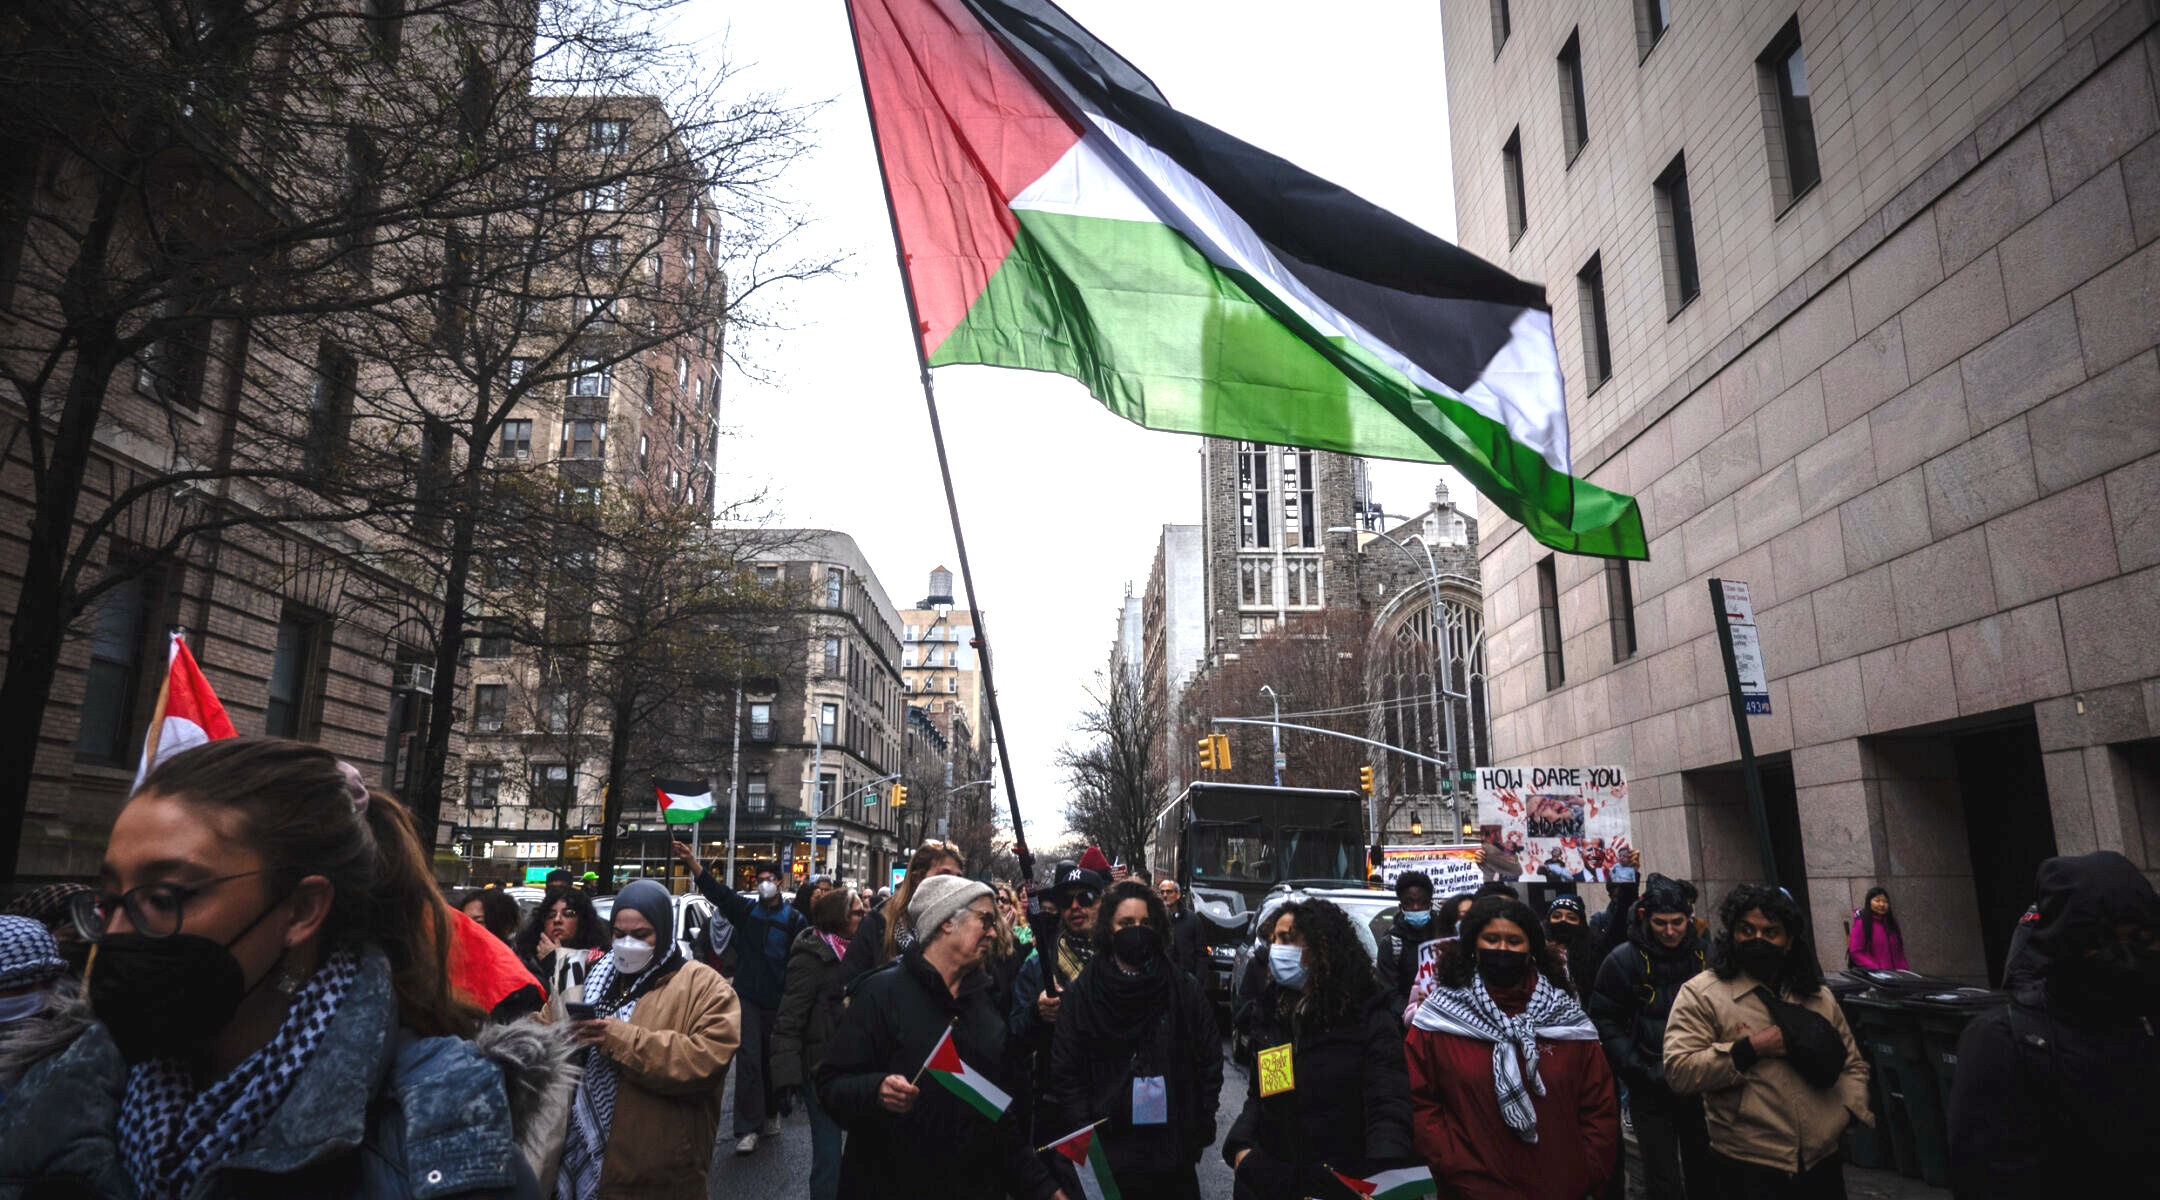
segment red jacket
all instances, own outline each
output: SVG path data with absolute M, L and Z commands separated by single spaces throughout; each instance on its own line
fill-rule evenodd
M 1536 1099 L 1538 1143 L 1524 1143 L 1504 1122 L 1495 1092 L 1491 1043 L 1414 1028 L 1407 1033 L 1405 1052 L 1411 1087 L 1415 1146 L 1441 1183 L 1443 1194 L 1466 1200 L 1579 1200 L 1601 1192 L 1615 1165 L 1619 1141 L 1618 1107 L 1613 1079 L 1598 1041 L 1539 1041 L 1539 1072 L 1546 1094 Z

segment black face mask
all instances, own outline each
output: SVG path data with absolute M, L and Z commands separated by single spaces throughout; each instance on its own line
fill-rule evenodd
M 1732 958 L 1740 968 L 1758 981 L 1768 984 L 1776 983 L 1787 961 L 1787 948 L 1776 945 L 1761 937 L 1752 940 L 1736 942 L 1732 948 Z
M 1160 940 L 1155 930 L 1145 925 L 1134 925 L 1117 930 L 1112 934 L 1111 944 L 1114 955 L 1123 963 L 1134 968 L 1144 968 L 1154 963 L 1161 951 Z
M 2155 996 L 2160 996 L 2160 951 L 2136 949 L 2112 942 L 2094 954 L 2064 960 L 2054 973 L 2076 991 L 2103 1003 L 2139 1008 L 2150 1008 Z
M 184 1057 L 197 1052 L 230 1021 L 238 1007 L 262 980 L 250 986 L 229 947 L 252 931 L 277 905 L 273 903 L 226 943 L 183 932 L 156 939 L 139 933 L 115 934 L 98 943 L 86 986 L 94 1015 L 107 1027 L 124 1059 L 132 1065 L 158 1057 Z
M 1583 926 L 1564 922 L 1550 922 L 1547 927 L 1547 940 L 1570 946 L 1582 940 L 1587 933 L 1587 929 Z
M 1490 986 L 1503 989 L 1513 988 L 1521 983 L 1530 969 L 1530 956 L 1527 952 L 1482 948 L 1476 951 L 1477 969 L 1480 978 Z

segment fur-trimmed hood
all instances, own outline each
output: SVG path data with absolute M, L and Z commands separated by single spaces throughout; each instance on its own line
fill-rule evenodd
M 528 1018 L 509 1023 L 485 1025 L 472 1041 L 478 1053 L 501 1068 L 514 1133 L 521 1155 L 544 1185 L 553 1182 L 557 1162 L 568 1127 L 575 1090 L 581 1074 L 576 1046 L 569 1040 L 566 1029 Z
M 0 1091 L 11 1089 L 32 1066 L 66 1049 L 94 1020 L 87 999 L 73 980 L 64 980 L 57 986 L 52 1002 L 45 1013 L 15 1023 L 0 1031 Z

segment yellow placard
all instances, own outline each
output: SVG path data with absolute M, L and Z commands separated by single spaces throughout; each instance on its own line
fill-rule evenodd
M 1259 1094 L 1264 1098 L 1294 1090 L 1295 1085 L 1292 1061 L 1292 1045 L 1286 1043 L 1261 1050 L 1257 1059 L 1259 1070 Z

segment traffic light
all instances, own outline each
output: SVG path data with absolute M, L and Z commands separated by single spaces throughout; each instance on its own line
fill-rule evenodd
M 906 805 L 908 790 L 906 785 L 897 783 L 893 786 L 891 806 L 896 809 Z
M 1370 765 L 1359 767 L 1359 790 L 1368 795 L 1373 794 L 1375 789 L 1374 780 L 1374 770 Z
M 1201 739 L 1197 744 L 1199 768 L 1203 770 L 1216 770 L 1216 763 L 1214 753 L 1214 739 L 1212 735 Z
M 1228 771 L 1232 768 L 1231 753 L 1227 735 L 1218 733 L 1211 735 L 1210 739 L 1214 744 L 1214 756 L 1217 770 Z

